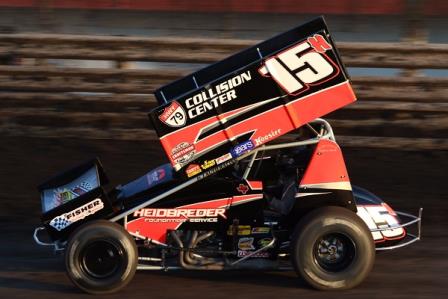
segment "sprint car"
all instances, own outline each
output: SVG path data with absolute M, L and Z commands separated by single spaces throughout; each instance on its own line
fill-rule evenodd
M 389 205 L 370 192 L 351 184 L 342 153 L 329 123 L 319 117 L 356 101 L 348 76 L 323 18 L 318 18 L 160 88 L 154 93 L 160 105 L 148 114 L 169 161 L 131 182 L 106 189 L 108 179 L 99 159 L 93 159 L 55 176 L 39 186 L 43 211 L 41 227 L 35 228 L 34 239 L 38 244 L 51 246 L 65 254 L 66 270 L 71 281 L 85 292 L 99 294 L 115 292 L 126 286 L 137 270 L 216 270 L 245 269 L 276 270 L 294 269 L 301 278 L 319 290 L 336 290 L 353 288 L 362 282 L 371 270 L 377 251 L 403 247 L 420 239 L 421 208 L 418 216 L 394 211 Z M 412 223 L 416 226 L 414 234 L 407 230 Z M 42 241 L 44 230 L 48 240 Z

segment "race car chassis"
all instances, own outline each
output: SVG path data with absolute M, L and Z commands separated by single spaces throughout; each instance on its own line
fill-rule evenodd
M 244 171 L 242 179 L 247 179 L 254 163 L 259 152 L 316 144 L 323 139 L 327 139 L 336 141 L 331 125 L 325 120 L 320 118 L 307 125 L 316 136 L 307 140 L 267 145 L 263 145 L 234 159 L 232 164 L 250 157 L 249 162 Z M 417 228 L 416 234 L 407 233 L 408 240 L 395 245 L 380 247 L 376 247 L 376 251 L 384 251 L 391 250 L 407 246 L 421 239 L 421 225 L 423 208 L 420 208 L 417 216 L 408 213 L 396 211 L 396 214 L 408 220 L 407 222 L 399 224 L 393 227 L 370 229 L 371 232 L 385 232 L 392 229 L 403 228 L 416 224 Z M 128 215 L 136 211 L 163 199 L 170 195 L 179 191 L 207 177 L 207 174 L 201 174 L 163 193 L 117 215 L 107 220 L 114 222 L 122 220 L 126 229 Z M 46 228 L 38 226 L 34 231 L 33 238 L 38 245 L 47 246 L 52 246 L 55 252 L 64 252 L 67 241 L 46 242 L 41 240 L 39 236 L 40 232 Z M 253 256 L 267 250 L 273 246 L 275 242 L 275 237 L 272 242 L 247 256 L 240 258 L 231 264 L 235 265 Z M 138 269 L 147 270 L 164 270 L 180 268 L 180 267 L 151 266 L 147 265 L 139 265 Z M 157 258 L 139 257 L 140 260 L 151 261 L 160 261 L 163 265 L 163 260 Z M 321 128 L 319 132 L 314 129 L 314 125 L 320 125 Z M 181 249 L 184 245 L 179 242 Z M 176 235 L 173 235 L 176 241 Z

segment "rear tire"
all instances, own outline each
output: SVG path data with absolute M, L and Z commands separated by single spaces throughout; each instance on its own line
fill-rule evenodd
M 104 220 L 90 222 L 77 229 L 70 238 L 65 254 L 66 270 L 69 277 L 74 284 L 87 293 L 96 294 L 103 294 L 116 292 L 126 286 L 133 277 L 136 271 L 138 259 L 137 247 L 132 237 L 127 233 L 121 225 Z
M 299 222 L 292 237 L 291 255 L 293 265 L 297 273 L 309 284 L 313 287 L 320 290 L 343 290 L 355 287 L 365 279 L 371 270 L 375 259 L 375 245 L 370 231 L 364 222 L 354 213 L 347 209 L 339 207 L 324 207 L 312 211 Z

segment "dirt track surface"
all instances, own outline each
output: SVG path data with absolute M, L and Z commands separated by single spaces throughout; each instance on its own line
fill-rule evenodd
M 415 213 L 420 206 L 424 206 L 423 241 L 404 249 L 378 254 L 374 269 L 366 281 L 354 290 L 332 293 L 315 291 L 309 288 L 291 272 L 166 272 L 138 272 L 134 279 L 126 289 L 119 293 L 103 297 L 108 298 L 274 298 L 442 298 L 448 294 L 448 216 L 448 193 L 445 188 L 448 171 L 448 151 L 419 152 L 353 149 L 344 151 L 352 182 L 370 190 L 386 200 L 395 209 Z M 36 139 L 30 138 L 3 138 L 0 147 L 0 298 L 94 298 L 77 290 L 65 275 L 62 257 L 54 256 L 49 249 L 35 245 L 31 237 L 33 229 L 39 223 L 40 203 L 35 186 L 50 176 L 96 155 L 100 156 L 106 171 L 111 179 L 111 186 L 131 180 L 163 162 L 163 153 L 158 143 L 79 140 Z

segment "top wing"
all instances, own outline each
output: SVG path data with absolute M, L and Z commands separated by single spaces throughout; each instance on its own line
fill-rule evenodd
M 166 153 L 175 170 L 184 172 L 188 178 L 230 164 L 233 159 L 253 149 L 328 113 L 340 108 L 356 100 L 346 72 L 325 22 L 321 17 L 270 39 L 158 89 L 155 94 L 161 106 L 151 111 L 149 115 Z

